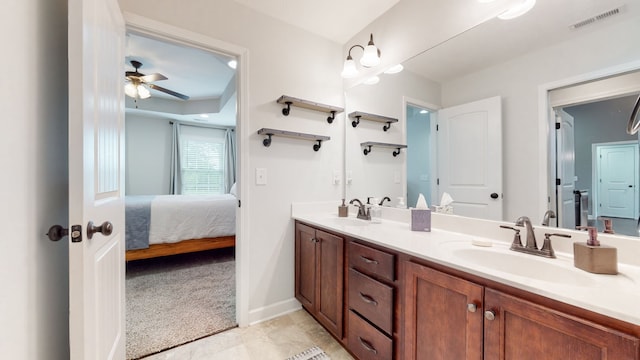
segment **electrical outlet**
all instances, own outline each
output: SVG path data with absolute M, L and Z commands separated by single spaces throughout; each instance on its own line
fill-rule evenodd
M 266 168 L 256 168 L 256 185 L 266 185 L 267 183 L 267 172 Z

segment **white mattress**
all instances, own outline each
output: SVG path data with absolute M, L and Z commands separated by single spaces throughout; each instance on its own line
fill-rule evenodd
M 178 242 L 187 239 L 194 239 L 235 235 L 235 217 L 237 202 L 236 196 L 228 194 L 223 195 L 164 195 L 156 196 L 151 203 L 151 217 L 149 231 L 149 244 L 168 243 Z

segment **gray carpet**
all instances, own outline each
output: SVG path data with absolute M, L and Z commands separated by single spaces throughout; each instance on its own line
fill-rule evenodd
M 236 326 L 235 315 L 235 265 L 233 248 L 144 260 L 135 261 L 127 263 L 126 284 L 126 345 L 127 359 L 135 359 L 183 344 Z

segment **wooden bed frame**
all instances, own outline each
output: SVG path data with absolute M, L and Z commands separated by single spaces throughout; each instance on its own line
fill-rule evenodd
M 208 238 L 185 240 L 175 243 L 153 244 L 146 249 L 126 250 L 126 261 L 146 259 L 164 256 L 194 252 L 215 249 L 231 247 L 235 246 L 235 235 L 227 236 L 213 238 Z

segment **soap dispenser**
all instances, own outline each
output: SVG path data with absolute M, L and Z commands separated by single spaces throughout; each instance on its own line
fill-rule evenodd
M 576 242 L 573 244 L 574 252 L 574 266 L 585 271 L 598 274 L 617 274 L 617 248 L 600 244 L 597 238 L 598 233 L 596 227 L 590 226 L 581 226 L 576 229 L 586 229 L 588 233 L 588 238 L 587 242 Z
M 348 217 L 348 207 L 345 203 L 345 199 L 342 199 L 342 204 L 338 206 L 338 216 L 341 217 Z

